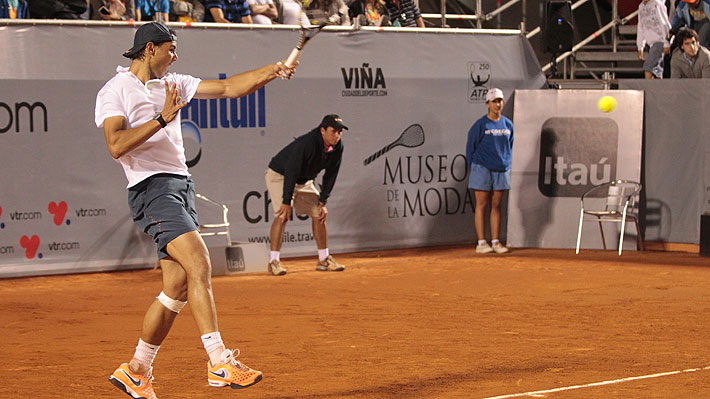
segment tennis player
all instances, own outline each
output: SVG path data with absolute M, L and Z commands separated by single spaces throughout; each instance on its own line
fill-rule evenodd
M 476 253 L 505 253 L 510 250 L 500 242 L 499 238 L 501 219 L 501 204 L 504 192 L 510 189 L 510 169 L 513 141 L 513 124 L 511 120 L 501 114 L 504 103 L 503 92 L 497 88 L 492 88 L 487 92 L 486 97 L 487 114 L 477 120 L 468 132 L 466 154 L 470 168 L 469 183 L 468 187 L 474 190 L 476 204 L 474 212 L 475 225 L 478 241 Z M 490 213 L 490 227 L 493 242 L 489 245 L 485 238 L 485 211 L 489 204 L 491 208 Z
M 341 138 L 343 129 L 348 130 L 339 116 L 334 114 L 325 115 L 319 126 L 294 140 L 272 158 L 265 173 L 266 184 L 275 214 L 270 233 L 270 261 L 268 269 L 273 275 L 285 275 L 287 271 L 280 262 L 280 254 L 285 226 L 294 208 L 297 215 L 309 215 L 312 220 L 312 228 L 318 251 L 319 260 L 316 266 L 317 271 L 343 271 L 345 267 L 337 263 L 329 253 L 327 242 L 326 218 L 328 213 L 326 203 L 334 186 L 340 167 L 343 150 Z M 325 170 L 320 191 L 316 186 L 314 180 L 321 170 Z
M 129 67 L 117 67 L 117 74 L 104 85 L 97 95 L 95 114 L 96 125 L 103 128 L 108 149 L 111 155 L 123 168 L 128 181 L 128 202 L 134 222 L 156 242 L 163 278 L 163 289 L 146 311 L 141 336 L 132 359 L 118 367 L 110 377 L 110 381 L 121 390 L 134 398 L 156 398 L 152 385 L 152 364 L 157 352 L 181 309 L 189 302 L 209 360 L 207 364 L 208 384 L 215 387 L 245 388 L 262 380 L 262 373 L 235 360 L 240 351 L 227 349 L 220 336 L 211 284 L 211 267 L 207 247 L 198 232 L 198 223 L 194 203 L 195 189 L 186 165 L 180 123 L 180 110 L 192 99 L 236 98 L 252 93 L 277 77 L 291 78 L 294 69 L 285 67 L 281 61 L 222 80 L 201 80 L 192 76 L 166 72 L 178 58 L 175 32 L 160 23 L 152 22 L 139 27 L 135 34 L 133 46 L 122 54 L 132 60 Z

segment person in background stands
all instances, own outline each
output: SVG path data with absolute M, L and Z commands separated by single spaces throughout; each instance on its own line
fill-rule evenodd
M 275 4 L 274 4 L 273 0 L 248 0 L 248 2 L 252 16 L 253 24 L 260 24 L 269 25 L 273 24 L 273 20 L 278 18 L 278 11 Z
M 230 23 L 239 23 L 252 24 L 253 22 L 251 15 L 250 7 L 247 0 L 206 0 L 205 7 L 206 11 L 205 18 L 205 22 Z
M 698 34 L 692 29 L 681 29 L 676 36 L 676 40 L 681 45 L 673 51 L 671 59 L 671 78 L 710 78 L 710 50 L 700 45 Z
M 676 33 L 684 26 L 694 30 L 698 33 L 700 44 L 706 48 L 710 47 L 710 0 L 682 0 L 676 6 L 674 14 L 671 20 L 671 32 Z
M 88 10 L 88 4 L 86 0 L 27 0 L 27 4 L 29 8 L 29 18 L 36 19 L 65 19 L 72 20 L 81 19 L 83 14 Z
M 29 18 L 28 5 L 26 0 L 0 0 L 0 18 L 9 19 L 25 19 Z
M 169 22 L 169 17 L 170 7 L 169 0 L 135 0 L 136 16 L 136 21 L 146 21 Z
M 645 61 L 643 66 L 645 79 L 659 78 L 663 78 L 663 54 L 670 54 L 670 44 L 667 39 L 671 25 L 668 19 L 668 15 L 666 7 L 660 0 L 643 0 L 639 5 L 637 32 L 637 46 L 639 59 Z M 644 57 L 644 48 L 648 48 L 648 55 Z
M 424 22 L 419 9 L 413 1 L 414 0 L 386 0 L 385 5 L 390 22 L 395 27 L 416 27 L 423 28 L 425 27 Z
M 352 21 L 358 20 L 360 26 L 389 26 L 389 18 L 386 11 L 384 0 L 354 0 L 349 5 L 349 14 Z
M 135 4 L 134 0 L 89 0 L 90 10 L 90 19 L 95 20 L 104 20 L 127 21 L 135 19 Z

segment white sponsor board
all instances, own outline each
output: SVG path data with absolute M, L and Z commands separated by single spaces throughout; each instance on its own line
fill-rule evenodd
M 640 181 L 643 117 L 643 92 L 630 90 L 607 91 L 591 90 L 515 90 L 515 136 L 511 172 L 511 188 L 508 203 L 507 237 L 509 246 L 518 247 L 549 248 L 574 248 L 576 244 L 581 195 L 593 186 L 617 179 Z M 584 223 L 582 248 L 603 248 L 597 222 Z M 617 101 L 618 107 L 613 112 L 602 112 L 597 107 L 597 102 L 603 95 L 612 95 Z M 613 236 L 618 241 L 618 227 L 606 223 L 605 230 L 609 247 L 615 247 Z M 636 235 L 635 228 L 630 226 L 627 232 Z M 632 235 L 628 242 L 635 243 Z

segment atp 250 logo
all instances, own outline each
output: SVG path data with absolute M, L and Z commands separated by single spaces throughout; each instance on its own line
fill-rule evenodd
M 547 120 L 542 124 L 541 133 L 538 185 L 540 192 L 547 197 L 578 197 L 594 186 L 608 182 L 616 178 L 617 152 L 619 129 L 615 121 L 609 118 L 555 117 Z M 601 191 L 598 196 L 606 196 Z
M 485 102 L 485 97 L 491 85 L 491 67 L 489 62 L 468 62 L 468 102 L 475 103 Z

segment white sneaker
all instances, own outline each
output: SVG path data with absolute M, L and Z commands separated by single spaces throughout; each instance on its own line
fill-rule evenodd
M 288 271 L 284 268 L 279 260 L 274 260 L 269 263 L 268 267 L 268 271 L 273 275 L 278 276 L 285 275 Z
M 509 249 L 500 242 L 496 242 L 492 244 L 492 250 L 499 254 L 501 254 L 509 252 Z
M 477 245 L 476 249 L 476 253 L 484 254 L 486 253 L 490 253 L 494 251 L 494 249 L 486 242 L 487 243 Z

